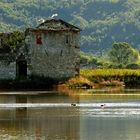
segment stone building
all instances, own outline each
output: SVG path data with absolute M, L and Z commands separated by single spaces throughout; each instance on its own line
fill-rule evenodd
M 32 75 L 36 75 L 40 76 L 53 78 L 58 79 L 71 77 L 79 74 L 79 49 L 80 51 L 79 42 L 79 37 L 80 29 L 62 20 L 58 19 L 49 19 L 44 22 L 40 24 L 37 28 L 31 28 L 26 31 L 26 44 L 30 49 L 29 48 L 30 63 L 30 71 Z
M 3 76 L 3 79 L 8 77 L 13 79 L 19 78 L 20 79 L 28 77 L 32 75 L 35 76 L 50 78 L 55 79 L 60 79 L 72 77 L 79 74 L 80 62 L 79 54 L 80 48 L 79 44 L 80 30 L 79 28 L 68 23 L 60 19 L 55 19 L 51 18 L 40 24 L 38 27 L 34 28 L 30 28 L 25 31 L 25 41 L 24 46 L 20 47 L 20 48 L 16 54 L 15 61 L 10 62 L 7 66 L 5 64 L 5 71 L 0 59 L 0 77 L 1 79 L 1 74 L 6 73 L 12 73 L 9 75 L 7 75 L 7 77 Z

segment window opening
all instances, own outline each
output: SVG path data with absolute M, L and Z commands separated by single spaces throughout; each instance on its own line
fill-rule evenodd
M 0 37 L 0 48 L 2 44 L 2 42 L 1 44 L 2 40 Z
M 66 35 L 66 44 L 69 44 L 69 35 Z
M 36 44 L 41 45 L 42 43 L 42 39 L 41 34 L 37 34 L 36 37 Z

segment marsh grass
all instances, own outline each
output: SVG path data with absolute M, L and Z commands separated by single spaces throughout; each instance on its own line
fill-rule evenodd
M 117 84 L 117 81 L 124 82 L 126 86 L 127 85 L 139 85 L 140 83 L 140 70 L 136 69 L 137 70 L 127 69 L 92 69 L 94 70 L 85 69 L 80 71 L 80 75 L 88 79 L 93 82 L 98 83 L 104 82 L 107 81 L 115 81 Z
M 93 87 L 93 83 L 86 78 L 85 78 L 81 76 L 77 76 L 77 77 L 72 78 L 67 81 L 66 84 L 69 88 L 88 88 L 88 89 Z

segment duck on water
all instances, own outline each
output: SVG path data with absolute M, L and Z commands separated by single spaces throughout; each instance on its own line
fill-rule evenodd
M 100 106 L 103 110 L 106 106 L 106 104 L 101 104 Z

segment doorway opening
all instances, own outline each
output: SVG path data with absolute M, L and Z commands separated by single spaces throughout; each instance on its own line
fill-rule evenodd
M 19 80 L 23 80 L 27 78 L 27 61 L 24 59 L 18 59 L 16 63 L 16 78 Z

